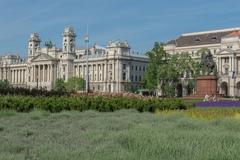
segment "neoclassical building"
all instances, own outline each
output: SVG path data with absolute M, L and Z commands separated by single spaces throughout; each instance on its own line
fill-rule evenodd
M 19 56 L 10 54 L 0 57 L 0 80 L 8 80 L 10 84 L 17 87 L 36 88 L 44 88 L 49 90 L 53 89 L 56 80 L 61 78 L 66 81 L 73 76 L 80 77 L 86 79 L 88 73 L 89 78 L 89 86 L 91 91 L 108 92 L 123 92 L 129 90 L 142 88 L 143 84 L 143 76 L 149 59 L 145 56 L 131 53 L 129 44 L 126 42 L 110 42 L 105 48 L 95 44 L 88 49 L 88 65 L 89 71 L 87 72 L 86 62 L 87 52 L 87 48 L 76 48 L 76 34 L 72 27 L 66 27 L 62 35 L 62 48 L 58 48 L 50 42 L 46 43 L 44 47 L 41 47 L 41 40 L 38 33 L 32 33 L 28 41 L 28 51 L 27 58 L 23 59 Z
M 219 76 L 218 83 L 218 88 L 220 93 L 229 96 L 240 96 L 240 28 L 232 28 L 228 29 L 216 30 L 202 32 L 188 33 L 181 35 L 177 38 L 168 42 L 164 47 L 168 54 L 184 53 L 188 53 L 193 59 L 199 60 L 201 55 L 199 55 L 198 51 L 203 48 L 208 48 L 211 52 L 217 65 L 218 75 Z M 187 82 L 182 84 L 184 94 L 182 95 L 186 95 L 186 88 Z

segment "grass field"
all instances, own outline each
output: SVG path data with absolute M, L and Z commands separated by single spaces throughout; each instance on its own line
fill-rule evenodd
M 126 160 L 130 159 L 137 160 L 206 160 L 233 160 L 240 159 L 240 128 L 239 109 L 233 109 L 228 110 L 220 109 L 195 109 L 187 111 L 159 112 L 155 114 L 147 113 L 140 113 L 134 110 L 122 110 L 111 113 L 101 113 L 93 111 L 80 112 L 74 111 L 57 113 L 53 114 L 48 112 L 40 111 L 34 111 L 30 113 L 17 113 L 13 111 L 0 111 L 0 160 L 29 160 L 33 159 L 46 160 L 95 160 Z M 220 113 L 209 117 L 215 112 Z

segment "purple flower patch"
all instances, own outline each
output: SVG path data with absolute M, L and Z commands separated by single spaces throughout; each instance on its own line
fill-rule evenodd
M 197 102 L 196 105 L 198 107 L 240 107 L 240 101 L 214 101 L 216 102 L 212 101 L 207 101 L 209 102 Z

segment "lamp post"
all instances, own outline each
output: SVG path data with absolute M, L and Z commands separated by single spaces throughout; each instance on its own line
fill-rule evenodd
M 90 92 L 89 91 L 89 70 L 88 61 L 89 47 L 89 39 L 88 30 L 88 26 L 87 28 L 87 34 L 84 38 L 84 42 L 86 43 L 86 93 Z

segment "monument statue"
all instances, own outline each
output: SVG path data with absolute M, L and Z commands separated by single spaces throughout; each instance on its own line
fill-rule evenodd
M 205 50 L 207 51 L 202 52 L 200 65 L 201 66 L 202 74 L 203 75 L 216 75 L 217 73 L 217 68 L 216 64 L 213 59 L 213 57 L 210 51 L 209 50 Z
M 200 70 L 201 70 L 200 77 L 199 75 L 196 79 L 196 93 L 195 93 L 190 96 L 201 98 L 206 97 L 206 95 L 211 95 L 214 97 L 219 96 L 219 94 L 217 88 L 217 68 L 216 64 L 213 59 L 213 57 L 210 51 L 209 50 L 204 48 L 199 51 L 200 54 L 201 52 Z

